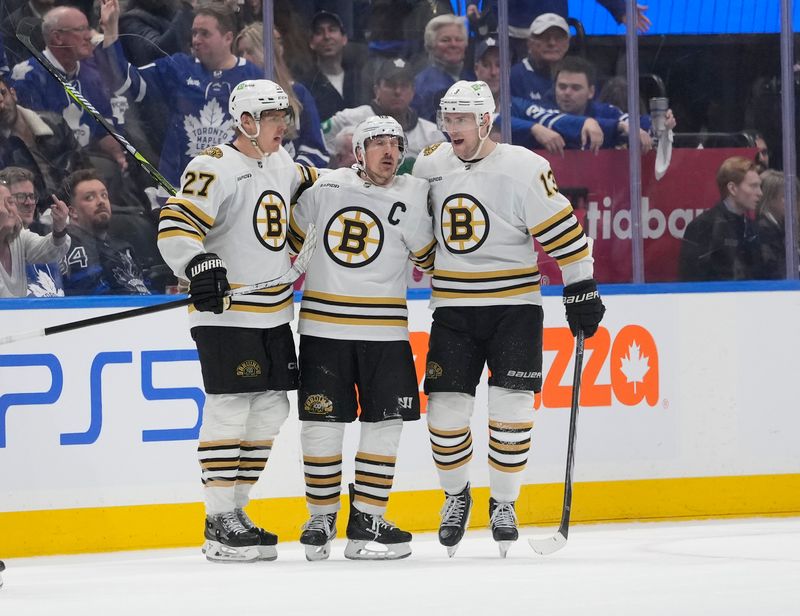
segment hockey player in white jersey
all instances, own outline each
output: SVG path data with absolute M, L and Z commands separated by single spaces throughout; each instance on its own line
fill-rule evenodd
M 227 290 L 279 277 L 290 268 L 287 234 L 289 207 L 294 194 L 313 183 L 317 170 L 296 165 L 280 144 L 291 117 L 287 96 L 280 86 L 266 79 L 241 82 L 230 95 L 229 108 L 237 128 L 234 142 L 208 148 L 190 162 L 183 173 L 180 191 L 161 210 L 157 246 L 176 275 L 189 279 L 191 333 L 197 345 L 206 397 L 198 450 L 207 516 L 203 551 L 211 561 L 275 560 L 277 537 L 254 525 L 244 510 L 249 501 L 249 493 L 265 466 L 274 440 L 290 409 L 286 391 L 297 389 L 298 367 L 290 322 L 293 317 L 293 290 L 291 284 L 233 298 L 226 297 Z
M 293 211 L 289 234 L 295 250 L 299 249 L 310 223 L 320 230 L 319 245 L 307 270 L 298 328 L 301 336 L 299 406 L 307 504 L 311 515 L 301 536 L 309 561 L 328 558 L 340 500 L 344 425 L 355 420 L 360 403 L 360 440 L 355 459 L 355 481 L 350 486 L 350 506 L 345 557 L 352 559 L 395 559 L 409 556 L 411 534 L 398 528 L 384 518 L 393 479 L 403 421 L 420 419 L 418 386 L 409 339 L 406 301 L 408 258 L 423 271 L 432 269 L 435 245 L 427 202 L 428 182 L 407 175 L 395 176 L 406 144 L 401 126 L 390 116 L 373 116 L 357 125 L 353 140 L 356 165 L 330 172 L 302 195 Z
M 530 447 L 533 418 L 534 392 L 540 391 L 542 380 L 542 314 L 539 273 L 532 237 L 559 264 L 563 278 L 567 321 L 574 335 L 581 329 L 587 337 L 594 334 L 605 312 L 593 278 L 593 263 L 589 243 L 567 200 L 559 191 L 547 160 L 522 147 L 495 143 L 489 136 L 496 104 L 486 83 L 460 81 L 452 85 L 440 102 L 439 125 L 452 142 L 429 146 L 417 160 L 412 174 L 428 181 L 438 249 L 432 284 L 431 306 L 434 310 L 426 367 L 425 391 L 429 394 L 427 415 L 434 461 L 446 495 L 438 538 L 452 556 L 463 536 L 472 506 L 468 469 L 472 454 L 471 419 L 476 388 L 485 365 L 490 369 L 488 403 L 489 427 L 490 527 L 503 557 L 518 534 L 514 504 L 519 494 Z

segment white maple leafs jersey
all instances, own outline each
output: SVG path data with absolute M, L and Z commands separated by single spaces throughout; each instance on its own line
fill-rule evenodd
M 408 314 L 406 302 L 408 259 L 426 272 L 432 269 L 435 251 L 432 224 L 427 205 L 428 182 L 407 175 L 397 176 L 390 187 L 380 187 L 364 181 L 352 168 L 341 168 L 327 174 L 301 196 L 292 213 L 288 240 L 297 251 L 304 240 L 308 225 L 313 223 L 317 230 L 317 247 L 307 269 L 298 325 L 299 334 L 328 338 L 377 341 L 408 339 Z
M 221 145 L 206 149 L 189 163 L 183 173 L 178 194 L 169 198 L 159 214 L 158 246 L 165 261 L 178 277 L 185 277 L 185 269 L 192 257 L 205 252 L 216 253 L 225 262 L 228 280 L 232 289 L 265 281 L 283 275 L 290 267 L 287 233 L 291 199 L 298 190 L 310 185 L 317 177 L 316 169 L 296 164 L 282 147 L 263 162 L 244 155 L 231 145 Z M 293 285 L 283 285 L 232 298 L 230 309 L 219 315 L 190 309 L 190 326 L 206 325 L 257 328 L 271 328 L 291 321 L 293 317 Z
M 558 262 L 566 283 L 592 277 L 592 262 L 587 239 L 567 199 L 559 192 L 549 163 L 542 157 L 522 147 L 500 144 L 486 157 L 476 162 L 464 162 L 454 154 L 450 142 L 427 147 L 415 163 L 413 175 L 427 180 L 430 185 L 430 200 L 438 246 L 432 284 L 431 307 L 541 303 L 540 276 L 532 237 L 536 238 L 542 248 Z

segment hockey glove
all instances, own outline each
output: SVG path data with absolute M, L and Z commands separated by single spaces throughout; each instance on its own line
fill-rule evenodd
M 563 292 L 563 300 L 566 311 L 566 318 L 573 336 L 577 336 L 578 331 L 583 331 L 585 337 L 588 338 L 595 334 L 605 312 L 605 308 L 602 302 L 594 279 L 589 279 L 565 286 Z
M 224 262 L 215 253 L 203 253 L 194 257 L 186 267 L 186 275 L 190 282 L 189 287 L 189 295 L 195 308 L 199 311 L 220 314 L 230 306 L 230 298 L 225 295 L 230 288 L 226 275 L 227 271 Z

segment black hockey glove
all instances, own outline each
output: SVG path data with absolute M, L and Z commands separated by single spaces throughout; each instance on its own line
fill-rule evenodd
M 195 308 L 199 311 L 220 314 L 230 306 L 230 298 L 225 295 L 230 288 L 226 275 L 227 271 L 224 262 L 215 253 L 203 253 L 194 257 L 187 266 L 185 273 L 190 282 L 189 287 L 189 295 Z
M 577 336 L 578 332 L 582 330 L 586 339 L 595 334 L 605 312 L 605 308 L 602 302 L 594 279 L 589 279 L 565 286 L 563 292 L 563 300 L 566 311 L 566 318 L 573 336 Z

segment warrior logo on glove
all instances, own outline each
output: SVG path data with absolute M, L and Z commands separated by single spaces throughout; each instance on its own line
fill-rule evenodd
M 213 253 L 203 253 L 194 257 L 186 267 L 186 274 L 190 281 L 189 290 L 189 295 L 193 302 L 193 306 L 199 311 L 220 314 L 230 307 L 231 299 L 227 294 L 230 289 L 226 274 L 227 270 L 222 259 Z

